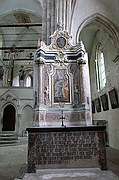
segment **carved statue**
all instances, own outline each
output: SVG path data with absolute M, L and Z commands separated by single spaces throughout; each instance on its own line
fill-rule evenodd
M 20 72 L 19 77 L 20 80 L 24 80 L 24 67 L 25 66 L 21 65 L 21 69 L 18 71 Z

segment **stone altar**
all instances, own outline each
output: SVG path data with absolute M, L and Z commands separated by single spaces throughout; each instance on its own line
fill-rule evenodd
M 35 172 L 37 168 L 38 169 L 45 169 L 76 168 L 99 168 L 102 170 L 107 170 L 106 148 L 105 143 L 105 126 L 86 126 L 84 127 L 61 127 L 55 128 L 57 127 L 31 128 L 27 128 L 28 134 L 29 132 L 28 147 L 28 173 Z

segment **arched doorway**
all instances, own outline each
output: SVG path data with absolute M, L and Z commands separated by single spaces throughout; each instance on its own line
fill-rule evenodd
M 14 106 L 10 104 L 11 105 L 6 106 L 4 110 L 3 117 L 3 126 L 2 131 L 14 131 L 15 129 L 15 110 Z

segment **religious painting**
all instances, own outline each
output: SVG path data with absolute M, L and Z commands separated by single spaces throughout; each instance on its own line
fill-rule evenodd
M 107 94 L 105 94 L 100 97 L 102 105 L 103 111 L 105 111 L 109 110 L 108 102 L 108 98 Z
M 92 114 L 96 113 L 95 112 L 95 104 L 93 100 L 92 99 L 91 105 L 92 103 Z
M 107 93 L 109 93 L 110 101 L 112 109 L 118 108 L 119 106 L 117 93 L 115 89 L 112 89 L 112 90 Z
M 98 98 L 96 99 L 95 100 L 95 105 L 97 112 L 101 112 L 101 106 L 100 99 Z
M 53 84 L 52 82 L 53 87 L 53 91 L 54 103 L 70 103 L 70 79 L 69 75 L 66 70 L 67 69 L 56 69 L 56 71 L 53 77 Z

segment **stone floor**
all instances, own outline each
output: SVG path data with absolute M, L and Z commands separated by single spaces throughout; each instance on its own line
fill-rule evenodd
M 19 143 L 15 145 L 11 145 L 7 146 L 9 145 L 2 146 L 4 145 L 0 145 L 0 180 L 12 180 L 16 177 L 18 177 L 22 176 L 22 173 L 25 172 L 26 168 L 27 154 L 27 138 L 21 138 L 21 143 Z
M 59 169 L 51 170 L 53 169 L 48 170 L 50 169 L 44 170 L 39 170 L 35 173 L 37 174 L 25 174 L 24 178 L 22 179 L 25 180 L 73 180 L 71 179 L 76 180 L 119 180 L 119 177 L 115 175 L 115 174 L 110 171 L 101 171 L 100 169 L 96 168 L 91 169 L 89 168 L 81 169 L 82 168 L 78 169 Z
M 51 170 L 41 170 L 37 171 L 37 174 L 30 174 L 30 175 L 26 173 L 27 167 L 27 163 L 26 165 L 27 159 L 27 138 L 21 138 L 21 143 L 15 144 L 17 145 L 7 146 L 0 146 L 0 180 L 16 180 L 20 179 L 27 180 L 72 180 L 108 180 L 119 180 L 119 151 L 115 149 L 108 147 L 107 148 L 108 165 L 109 171 L 100 171 L 100 169 L 71 169 L 66 169 L 59 170 L 61 169 Z

